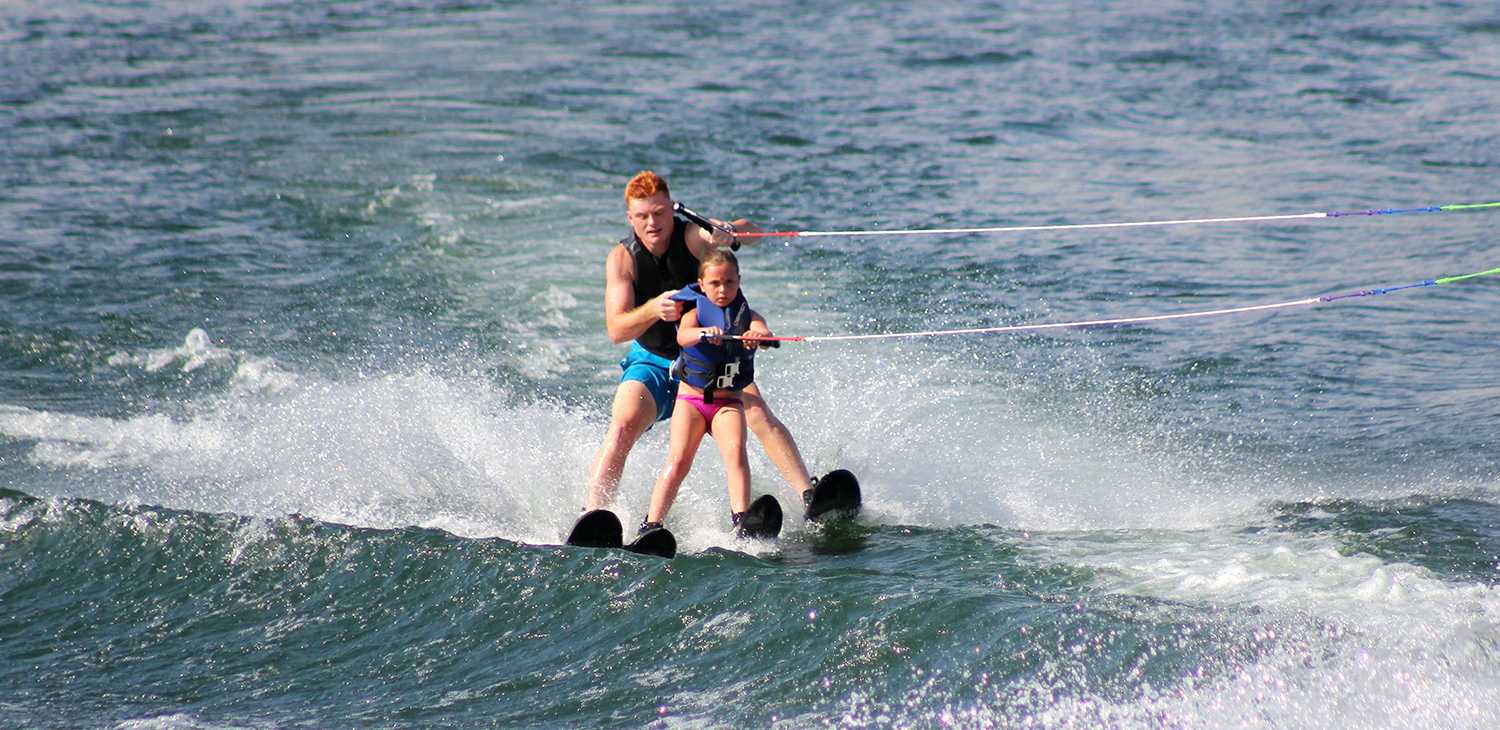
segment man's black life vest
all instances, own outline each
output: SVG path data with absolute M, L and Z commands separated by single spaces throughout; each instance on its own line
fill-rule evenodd
M 633 259 L 635 274 L 633 285 L 635 307 L 639 307 L 664 292 L 683 288 L 697 279 L 699 261 L 691 252 L 686 242 L 687 221 L 674 217 L 674 228 L 666 251 L 661 257 L 653 256 L 633 233 L 621 241 Z M 678 356 L 680 349 L 676 341 L 676 323 L 659 320 L 635 340 L 646 350 L 661 357 L 671 360 Z

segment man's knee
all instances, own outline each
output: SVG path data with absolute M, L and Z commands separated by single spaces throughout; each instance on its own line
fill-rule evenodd
M 778 423 L 764 399 L 746 392 L 742 396 L 742 406 L 747 425 L 756 430 L 769 424 Z
M 629 451 L 633 445 L 649 427 L 651 422 L 640 418 L 618 417 L 612 418 L 606 434 L 605 444 L 618 450 Z
M 611 433 L 617 430 L 632 433 L 638 436 L 643 433 L 658 419 L 658 405 L 654 397 L 641 383 L 632 381 L 622 382 L 617 391 L 611 411 Z
M 746 424 L 749 430 L 758 434 L 763 432 L 784 430 L 783 424 L 763 405 L 755 408 L 747 407 L 745 413 Z

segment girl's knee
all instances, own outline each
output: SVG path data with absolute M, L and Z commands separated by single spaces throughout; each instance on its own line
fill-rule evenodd
M 747 440 L 740 438 L 719 442 L 721 454 L 727 465 L 743 465 L 748 464 Z
M 682 456 L 670 456 L 667 461 L 662 470 L 662 477 L 671 480 L 680 480 L 685 477 L 692 465 L 692 459 L 690 455 Z

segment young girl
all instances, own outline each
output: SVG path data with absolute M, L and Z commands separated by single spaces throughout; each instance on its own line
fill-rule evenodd
M 687 474 L 705 432 L 711 433 L 721 452 L 727 470 L 730 507 L 735 526 L 749 506 L 750 478 L 745 442 L 746 428 L 741 391 L 753 381 L 754 340 L 771 334 L 763 318 L 750 309 L 739 287 L 740 275 L 737 259 L 725 249 L 710 249 L 700 259 L 698 281 L 672 297 L 697 304 L 682 315 L 676 338 L 683 351 L 672 371 L 681 381 L 671 420 L 669 457 L 655 485 L 648 514 L 639 533 L 660 528 Z M 721 339 L 717 335 L 746 336 L 746 341 Z

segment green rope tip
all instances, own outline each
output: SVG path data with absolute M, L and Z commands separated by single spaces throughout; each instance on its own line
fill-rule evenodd
M 1464 205 L 1460 204 L 1440 206 L 1439 211 L 1453 211 L 1492 208 L 1500 207 L 1500 202 L 1494 202 L 1483 204 L 1470 204 Z
M 1500 274 L 1500 268 L 1496 268 L 1490 270 L 1464 275 L 1450 277 L 1434 280 L 1438 284 L 1443 284 L 1466 279 L 1482 276 Z M 1500 206 L 1500 204 L 1490 204 L 1493 205 Z

